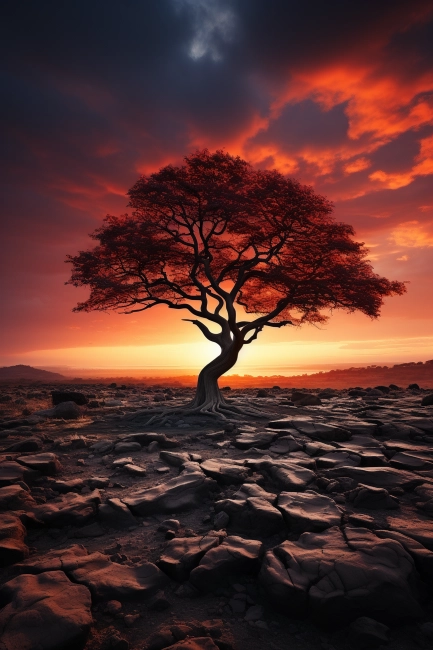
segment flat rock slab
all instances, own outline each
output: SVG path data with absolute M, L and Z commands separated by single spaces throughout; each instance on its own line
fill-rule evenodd
M 82 525 L 89 522 L 97 514 L 97 506 L 101 501 L 99 490 L 95 490 L 89 494 L 83 495 L 70 492 L 57 499 L 35 507 L 32 509 L 36 519 L 46 524 L 58 526 L 67 525 Z
M 380 540 L 368 529 L 346 527 L 344 536 L 337 526 L 320 533 L 304 533 L 297 542 L 287 541 L 267 552 L 260 574 L 260 582 L 276 608 L 290 616 L 311 614 L 316 621 L 327 626 L 343 626 L 361 616 L 369 616 L 386 624 L 390 622 L 399 623 L 404 620 L 414 620 L 423 614 L 412 585 L 416 582 L 416 573 L 413 560 L 398 541 L 388 539 Z
M 337 441 L 339 442 L 348 440 L 352 437 L 350 431 L 338 426 L 313 421 L 302 418 L 292 418 L 288 419 L 271 421 L 268 425 L 271 428 L 278 429 L 293 428 L 305 435 L 311 438 L 326 441 Z
M 290 531 L 295 533 L 312 532 L 319 532 L 331 527 L 340 525 L 342 516 L 342 511 L 337 505 L 334 500 L 329 497 L 319 494 L 312 490 L 308 490 L 302 493 L 283 492 L 279 495 L 277 505 L 281 511 L 285 521 Z
M 244 534 L 253 537 L 269 537 L 284 529 L 284 521 L 280 511 L 271 504 L 269 500 L 254 496 L 248 497 L 244 500 L 239 499 L 228 499 L 217 501 L 215 505 L 215 512 L 225 512 L 229 517 L 229 522 L 227 527 L 232 532 Z
M 254 432 L 245 432 L 235 438 L 233 445 L 239 449 L 248 449 L 252 447 L 261 449 L 266 448 L 276 439 L 278 433 L 267 431 L 258 431 Z
M 241 537 L 235 536 L 230 536 L 225 539 L 221 545 L 208 551 L 200 562 L 199 566 L 194 569 L 190 575 L 190 582 L 201 591 L 206 592 L 210 592 L 222 584 L 230 577 L 240 573 L 253 573 L 257 571 L 260 565 L 260 560 L 262 553 L 263 546 L 262 542 L 254 540 L 246 540 Z
M 20 575 L 0 587 L 0 598 L 3 608 L 0 612 L 0 634 L 2 650 L 57 650 L 61 648 L 82 649 L 85 645 L 92 621 L 90 592 L 85 586 L 72 583 L 62 571 L 53 571 L 37 575 Z
M 423 477 L 417 477 L 410 472 L 389 467 L 338 467 L 323 471 L 326 477 L 331 479 L 345 477 L 351 478 L 359 483 L 375 487 L 390 489 L 400 487 L 404 489 L 411 489 L 424 482 Z
M 61 465 L 56 455 L 52 453 L 46 452 L 46 453 L 17 457 L 17 462 L 39 472 L 44 475 L 50 476 L 55 475 L 61 470 Z
M 393 530 L 375 530 L 375 534 L 380 538 L 386 538 L 393 539 L 399 542 L 413 558 L 419 573 L 422 578 L 426 577 L 432 580 L 433 578 L 433 552 L 429 550 L 419 542 L 408 536 Z
M 18 485 L 12 485 L 8 486 L 0 487 L 0 511 L 9 510 L 23 510 L 31 508 L 31 507 L 36 504 L 29 491 Z
M 398 468 L 411 470 L 416 471 L 426 469 L 433 469 L 433 464 L 432 459 L 427 457 L 423 457 L 405 452 L 397 452 L 390 460 L 390 464 L 394 467 Z
M 188 453 L 184 452 L 174 452 L 162 450 L 159 455 L 161 460 L 169 465 L 180 468 L 184 463 L 189 462 L 191 459 Z
M 0 567 L 6 567 L 21 561 L 28 557 L 30 551 L 24 541 L 26 534 L 26 530 L 18 516 L 12 513 L 0 513 Z
M 205 553 L 219 544 L 219 539 L 216 537 L 207 537 L 176 538 L 170 541 L 167 545 L 157 564 L 169 577 L 179 582 L 187 580 L 191 572 L 199 563 Z
M 233 461 L 221 459 L 209 459 L 201 463 L 200 467 L 206 475 L 214 479 L 219 483 L 223 485 L 240 484 L 244 483 L 252 473 L 251 469 L 243 464 L 233 462 Z
M 216 650 L 219 648 L 210 637 L 197 637 L 195 638 L 188 638 L 169 646 L 169 650 Z
M 157 566 L 149 562 L 136 566 L 131 567 L 109 561 L 106 555 L 94 553 L 78 560 L 78 568 L 71 570 L 70 575 L 74 581 L 85 585 L 90 589 L 92 596 L 95 600 L 117 600 L 143 598 L 148 598 L 168 585 L 169 579 Z
M 210 478 L 206 477 L 202 472 L 195 471 L 184 473 L 177 477 L 152 488 L 140 490 L 123 499 L 123 501 L 131 510 L 135 515 L 145 516 L 157 513 L 173 513 L 188 510 L 199 506 L 202 502 L 204 498 L 208 496 L 210 491 L 216 489 L 216 483 Z
M 316 474 L 311 470 L 296 464 L 296 463 L 288 461 L 264 459 L 249 459 L 245 462 L 255 471 L 259 471 L 265 478 L 270 478 L 279 489 L 290 491 L 302 491 L 316 478 Z
M 15 569 L 21 573 L 37 574 L 49 571 L 58 571 L 62 570 L 66 572 L 70 571 L 78 567 L 81 560 L 89 555 L 85 547 L 76 543 L 68 548 L 51 551 L 35 558 L 31 558 L 16 565 Z
M 118 498 L 109 498 L 106 503 L 99 506 L 98 513 L 98 517 L 101 524 L 109 528 L 113 528 L 119 530 L 126 530 L 133 526 L 137 526 L 137 521 L 127 506 Z
M 134 452 L 141 450 L 141 443 L 134 441 L 125 441 L 117 443 L 114 447 L 114 453 L 119 454 Z
M 0 487 L 2 486 L 11 485 L 20 481 L 25 481 L 26 483 L 30 483 L 41 476 L 40 472 L 32 470 L 14 461 L 5 461 L 0 464 Z
M 348 501 L 352 503 L 354 507 L 369 509 L 395 509 L 399 507 L 398 500 L 394 497 L 390 496 L 388 492 L 385 488 L 377 488 L 370 486 L 359 484 L 355 489 L 347 493 Z
M 134 441 L 140 443 L 140 445 L 147 445 L 153 442 L 157 442 L 160 446 L 167 449 L 179 447 L 182 445 L 176 439 L 172 438 L 168 438 L 165 433 L 142 432 L 135 432 L 121 438 L 121 441 L 124 442 Z
M 35 437 L 31 437 L 17 442 L 4 449 L 4 452 L 30 452 L 37 451 L 42 448 L 42 443 L 40 439 Z
M 401 517 L 394 517 L 388 516 L 387 521 L 391 530 L 401 533 L 417 541 L 430 550 L 433 551 L 433 519 L 418 519 L 413 516 L 409 519 Z

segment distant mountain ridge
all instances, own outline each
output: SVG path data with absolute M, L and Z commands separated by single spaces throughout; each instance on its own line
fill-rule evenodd
M 67 379 L 64 376 L 58 373 L 43 370 L 22 364 L 8 367 L 0 367 L 0 381 L 28 380 L 54 381 Z

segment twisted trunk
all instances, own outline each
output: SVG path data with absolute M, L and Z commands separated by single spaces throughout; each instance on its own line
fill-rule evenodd
M 206 409 L 226 404 L 224 398 L 220 391 L 218 384 L 218 379 L 235 365 L 237 361 L 239 352 L 242 347 L 243 343 L 235 340 L 228 345 L 223 347 L 220 355 L 213 360 L 202 369 L 198 377 L 197 387 L 195 397 L 189 406 L 193 408 Z

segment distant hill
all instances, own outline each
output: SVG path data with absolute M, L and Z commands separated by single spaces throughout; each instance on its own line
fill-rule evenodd
M 0 368 L 0 381 L 14 381 L 25 380 L 44 381 L 46 382 L 64 380 L 64 376 L 58 373 L 43 370 L 24 365 L 17 365 L 13 366 Z

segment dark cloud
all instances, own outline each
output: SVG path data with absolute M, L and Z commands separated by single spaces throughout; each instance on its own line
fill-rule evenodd
M 429 225 L 432 206 L 429 144 L 432 122 L 432 3 L 428 0 L 367 0 L 352 2 L 233 0 L 81 0 L 67 1 L 4 0 L 0 25 L 2 59 L 0 116 L 4 132 L 2 151 L 3 235 L 1 256 L 5 281 L 6 326 L 5 347 L 16 347 L 58 345 L 72 337 L 67 324 L 78 317 L 68 315 L 78 295 L 62 285 L 68 272 L 62 261 L 66 255 L 90 244 L 87 235 L 107 212 L 126 211 L 126 192 L 139 176 L 170 162 L 179 163 L 183 155 L 198 147 L 223 148 L 249 158 L 253 164 L 279 167 L 337 200 L 337 214 L 344 214 L 361 232 L 374 233 L 415 218 Z M 38 321 L 37 335 L 26 336 L 27 324 Z M 383 175 L 372 180 L 375 171 Z

